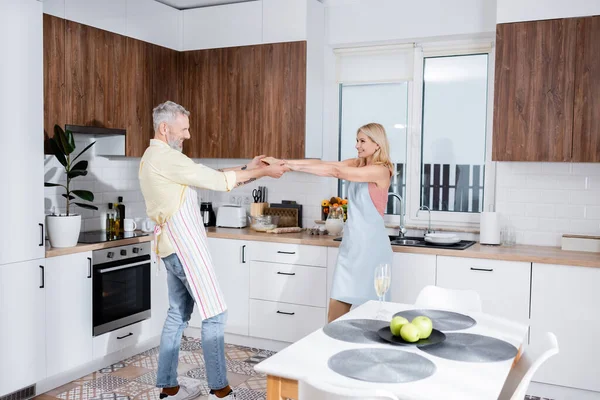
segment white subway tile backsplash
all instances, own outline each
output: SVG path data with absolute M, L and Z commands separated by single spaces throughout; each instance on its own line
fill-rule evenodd
M 600 234 L 600 164 L 560 163 L 511 163 L 499 162 L 496 166 L 496 210 L 502 215 L 509 219 L 516 229 L 518 243 L 551 246 L 560 246 L 562 233 L 585 234 Z
M 525 207 L 525 216 L 530 217 L 547 217 L 555 215 L 555 205 L 549 204 L 526 204 Z
M 545 175 L 567 175 L 571 174 L 572 168 L 572 164 L 568 163 L 542 163 L 542 173 Z
M 560 218 L 585 218 L 586 207 L 577 205 L 560 205 L 555 207 L 555 217 Z

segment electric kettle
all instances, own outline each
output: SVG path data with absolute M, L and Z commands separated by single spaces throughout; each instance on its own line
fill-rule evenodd
M 213 210 L 211 202 L 202 202 L 200 208 L 201 214 L 203 221 L 203 223 L 205 227 L 216 226 L 216 216 Z

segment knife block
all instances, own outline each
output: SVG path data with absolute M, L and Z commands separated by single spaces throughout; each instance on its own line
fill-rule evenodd
M 264 215 L 264 210 L 268 207 L 268 203 L 251 203 L 250 206 L 250 215 L 253 216 L 259 216 Z

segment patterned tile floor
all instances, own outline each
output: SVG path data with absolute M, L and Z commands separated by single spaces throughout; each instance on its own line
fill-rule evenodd
M 155 387 L 158 356 L 158 348 L 157 347 L 105 368 L 37 397 L 42 400 L 159 400 L 160 389 Z M 235 389 L 239 400 L 266 400 L 266 377 L 254 371 L 253 365 L 274 354 L 270 351 L 237 346 L 226 344 L 226 358 L 229 383 Z M 197 400 L 204 400 L 208 398 L 209 390 L 206 381 L 204 362 L 202 354 L 202 347 L 199 339 L 184 337 L 181 347 L 179 359 L 178 378 L 180 383 L 202 387 L 202 395 Z
M 105 368 L 37 397 L 42 400 L 159 400 L 160 389 L 155 387 L 158 355 L 158 348 L 154 348 Z M 226 344 L 226 358 L 229 382 L 231 386 L 235 388 L 238 400 L 266 400 L 266 377 L 254 371 L 252 366 L 275 353 L 266 350 L 254 349 Z M 206 381 L 204 364 L 200 339 L 183 337 L 179 359 L 179 382 L 189 386 L 202 386 L 202 395 L 197 400 L 207 400 L 209 391 Z M 551 400 L 530 396 L 526 396 L 525 400 Z

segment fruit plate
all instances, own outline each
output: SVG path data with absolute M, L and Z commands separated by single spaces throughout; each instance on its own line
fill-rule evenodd
M 414 342 L 408 342 L 398 336 L 395 336 L 392 334 L 389 326 L 382 328 L 377 331 L 379 337 L 390 343 L 397 345 L 403 345 L 426 346 L 433 345 L 445 341 L 446 336 L 443 332 L 433 329 L 431 335 L 426 339 L 422 339 L 418 341 Z

